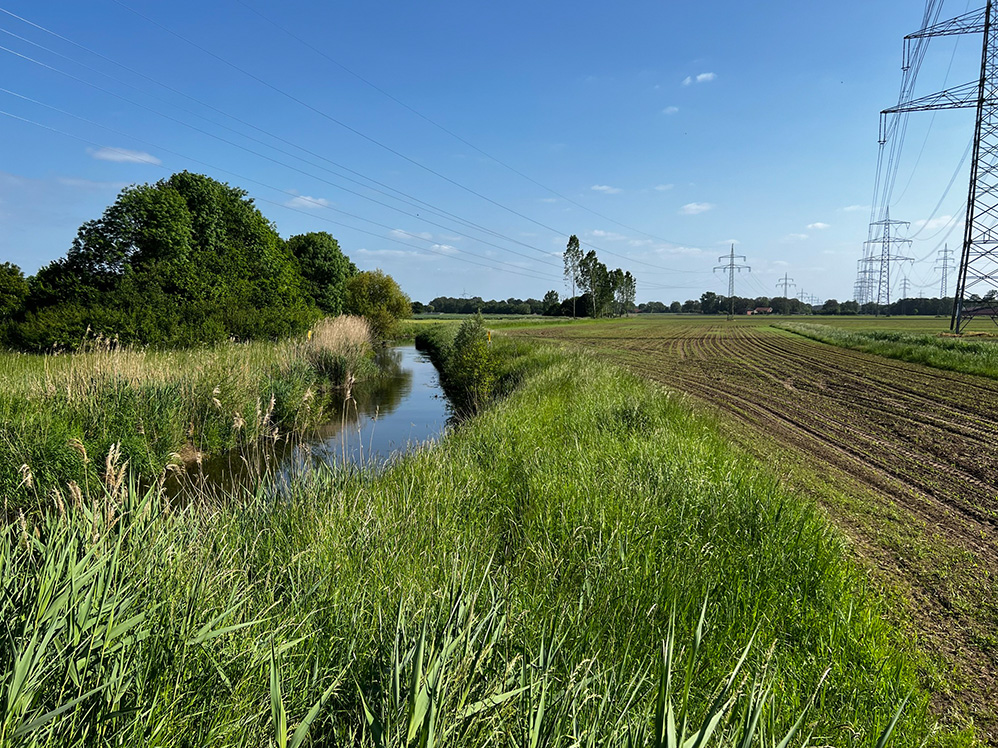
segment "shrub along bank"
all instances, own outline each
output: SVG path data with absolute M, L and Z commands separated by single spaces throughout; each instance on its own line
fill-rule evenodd
M 795 743 L 874 746 L 903 706 L 891 745 L 954 745 L 969 742 L 966 733 L 933 732 L 908 646 L 888 627 L 828 524 L 810 502 L 786 493 L 672 396 L 589 356 L 493 338 L 499 381 L 522 380 L 513 393 L 441 440 L 377 474 L 320 469 L 228 502 L 195 502 L 177 514 L 113 481 L 85 496 L 64 495 L 40 525 L 12 523 L 0 537 L 0 615 L 10 631 L 0 650 L 0 683 L 10 697 L 0 702 L 0 740 L 32 745 L 408 745 L 676 745 L 671 729 L 705 745 L 740 745 L 747 734 L 771 746 L 798 725 Z M 457 335 L 433 354 L 455 367 Z

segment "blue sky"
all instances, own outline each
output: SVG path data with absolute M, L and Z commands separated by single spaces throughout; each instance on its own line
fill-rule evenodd
M 638 278 L 638 301 L 696 298 L 705 290 L 727 291 L 726 277 L 712 270 L 733 241 L 753 271 L 736 277 L 738 295 L 773 295 L 783 274 L 816 298 L 851 298 L 870 213 L 876 167 L 879 111 L 897 101 L 903 36 L 921 26 L 922 3 L 887 1 L 712 3 L 563 1 L 379 3 L 243 0 L 151 2 L 147 0 L 0 0 L 0 258 L 32 272 L 66 252 L 80 224 L 98 216 L 128 184 L 153 182 L 187 168 L 246 189 L 283 236 L 328 230 L 360 268 L 390 272 L 415 300 L 439 296 L 540 297 L 551 288 L 565 294 L 560 255 L 573 232 L 609 266 L 629 269 Z M 912 114 L 901 153 L 890 217 L 911 221 L 913 264 L 906 269 L 912 292 L 939 293 L 934 254 L 944 240 L 958 250 L 969 168 L 963 157 L 973 134 L 972 110 Z M 916 96 L 973 80 L 979 69 L 980 39 L 972 36 L 933 39 L 916 85 Z M 954 1 L 943 6 L 941 19 L 958 15 L 977 5 Z

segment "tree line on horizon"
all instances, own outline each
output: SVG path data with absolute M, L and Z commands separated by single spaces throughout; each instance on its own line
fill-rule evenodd
M 394 319 L 410 315 L 410 302 L 392 278 L 379 271 L 360 272 L 328 232 L 312 232 L 283 239 L 244 191 L 206 176 L 183 171 L 153 184 L 134 185 L 123 190 L 100 218 L 83 223 L 66 255 L 48 264 L 28 278 L 14 263 L 0 264 L 0 344 L 25 351 L 74 350 L 89 336 L 102 336 L 122 343 L 167 347 L 189 346 L 227 340 L 276 339 L 304 332 L 321 317 L 348 312 L 366 315 L 378 333 L 387 334 Z

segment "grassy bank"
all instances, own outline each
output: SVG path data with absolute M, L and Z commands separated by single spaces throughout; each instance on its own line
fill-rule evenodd
M 953 337 L 934 334 L 922 334 L 892 330 L 847 330 L 823 324 L 791 323 L 781 323 L 778 327 L 821 342 L 941 369 L 998 379 L 998 340 Z
M 933 732 L 908 648 L 885 624 L 823 517 L 806 501 L 787 494 L 670 395 L 591 357 L 537 345 L 494 340 L 492 351 L 521 382 L 511 395 L 442 440 L 377 474 L 315 471 L 285 485 L 262 485 L 253 496 L 206 498 L 175 514 L 115 481 L 86 495 L 63 494 L 41 525 L 13 523 L 0 535 L 0 616 L 11 633 L 0 642 L 0 742 L 29 745 L 488 745 L 662 745 L 673 721 L 688 736 L 714 723 L 710 744 L 734 745 L 752 729 L 762 745 L 774 745 L 804 714 L 795 743 L 874 746 L 908 696 L 891 745 L 962 745 L 967 736 Z
M 325 419 L 333 389 L 350 378 L 373 374 L 368 329 L 361 319 L 345 317 L 321 322 L 307 338 L 280 342 L 229 343 L 200 349 L 164 351 L 120 347 L 107 340 L 94 340 L 79 353 L 51 355 L 0 352 L 0 378 L 5 385 L 0 395 L 0 494 L 15 505 L 39 504 L 53 487 L 96 482 L 107 470 L 108 456 L 115 452 L 137 476 L 157 477 L 169 465 L 309 428 Z

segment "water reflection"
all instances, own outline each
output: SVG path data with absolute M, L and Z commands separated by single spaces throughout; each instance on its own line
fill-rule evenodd
M 378 357 L 380 376 L 354 385 L 350 399 L 334 402 L 327 421 L 307 435 L 260 444 L 187 466 L 184 476 L 170 475 L 166 488 L 171 497 L 181 498 L 193 488 L 219 496 L 257 483 L 261 474 L 289 478 L 317 463 L 377 466 L 391 458 L 439 436 L 447 425 L 452 412 L 440 386 L 437 372 L 427 357 L 411 346 L 382 349 Z

